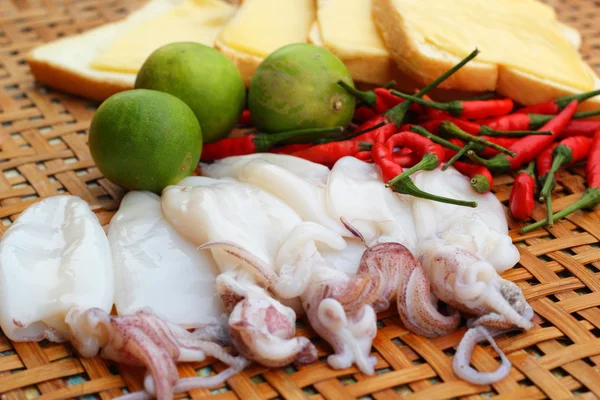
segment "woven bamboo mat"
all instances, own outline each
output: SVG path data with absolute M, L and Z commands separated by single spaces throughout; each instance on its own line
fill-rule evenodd
M 327 367 L 324 359 L 331 349 L 306 326 L 298 333 L 313 338 L 322 357 L 318 363 L 303 367 L 274 370 L 253 366 L 228 381 L 226 386 L 217 390 L 198 390 L 185 395 L 191 398 L 211 396 L 222 399 L 302 399 L 326 399 L 465 398 L 471 399 L 487 397 L 532 399 L 545 398 L 560 399 L 576 396 L 586 399 L 600 398 L 600 214 L 579 212 L 550 229 L 518 236 L 519 223 L 509 220 L 514 240 L 521 252 L 521 264 L 504 275 L 521 287 L 536 313 L 534 329 L 498 339 L 498 343 L 514 365 L 508 378 L 494 385 L 477 387 L 457 379 L 451 370 L 451 356 L 465 329 L 443 337 L 427 339 L 406 332 L 393 311 L 380 315 L 378 335 L 373 344 L 373 352 L 377 359 L 377 376 L 369 377 L 357 372 L 356 368 L 333 370 Z M 103 223 L 108 223 L 124 192 L 103 178 L 93 163 L 86 144 L 86 130 L 96 106 L 92 103 L 37 86 L 24 60 L 26 52 L 38 44 L 85 30 L 103 23 L 121 18 L 143 1 L 136 0 L 0 0 L 0 204 L 0 235 L 26 207 L 44 197 L 66 192 L 80 196 L 94 207 Z M 140 390 L 142 371 L 108 363 L 98 357 L 88 359 L 80 358 L 70 346 L 47 343 L 13 343 L 0 334 L 0 391 L 3 399 L 60 399 L 78 397 L 107 399 L 120 395 L 123 389 Z M 589 0 L 551 0 L 564 21 L 578 28 L 584 37 L 583 53 L 591 66 L 600 71 L 600 2 Z M 584 168 L 578 167 L 560 173 L 555 208 L 561 209 L 578 198 L 584 187 Z M 203 363 L 179 365 L 181 377 L 221 371 L 224 365 L 209 360 Z M 474 351 L 474 365 L 481 370 L 492 370 L 498 365 L 498 358 L 486 345 Z M 507 175 L 496 178 L 495 194 L 506 204 L 513 178 Z M 543 209 L 539 206 L 534 215 L 536 219 L 545 217 Z

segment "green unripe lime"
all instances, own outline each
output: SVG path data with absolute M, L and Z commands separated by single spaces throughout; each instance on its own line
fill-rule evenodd
M 259 66 L 251 81 L 248 97 L 248 104 L 255 126 L 262 132 L 278 132 L 302 129 L 325 128 L 346 125 L 351 121 L 355 106 L 355 98 L 337 84 L 340 79 L 353 87 L 353 82 L 350 74 L 341 60 L 327 49 L 309 44 L 290 44 L 279 49 L 267 57 Z
M 108 98 L 97 110 L 92 120 L 89 132 L 89 148 L 94 161 L 103 175 L 112 182 L 132 190 L 145 190 L 160 193 L 164 187 L 174 184 L 192 173 L 198 164 L 202 147 L 202 135 L 200 126 L 193 112 L 184 102 L 169 94 L 157 91 L 139 89 L 119 93 Z
M 213 142 L 227 136 L 238 121 L 245 105 L 245 87 L 240 74 L 234 63 L 218 51 L 210 47 L 197 43 L 180 42 L 166 45 L 153 52 L 145 62 L 138 73 L 135 84 L 136 88 L 152 89 L 172 94 L 185 102 L 192 110 L 200 123 L 205 143 Z

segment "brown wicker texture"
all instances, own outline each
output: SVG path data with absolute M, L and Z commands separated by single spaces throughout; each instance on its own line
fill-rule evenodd
M 578 395 L 587 399 L 600 397 L 600 222 L 599 214 L 579 212 L 553 228 L 519 236 L 516 229 L 521 224 L 510 220 L 514 240 L 521 250 L 521 264 L 504 275 L 519 284 L 536 313 L 536 327 L 527 333 L 515 333 L 497 341 L 514 365 L 508 378 L 492 386 L 476 386 L 457 379 L 451 370 L 451 357 L 464 329 L 444 337 L 427 339 L 406 332 L 393 310 L 380 316 L 378 334 L 372 346 L 377 360 L 377 376 L 369 377 L 357 372 L 356 368 L 331 370 L 324 360 L 331 349 L 307 327 L 298 332 L 314 339 L 322 357 L 318 363 L 304 367 L 273 370 L 255 366 L 232 378 L 219 390 L 196 390 L 187 395 L 193 399 L 213 395 L 222 399 L 324 398 L 329 399 L 372 398 L 379 400 L 404 397 L 415 398 L 545 398 L 560 399 Z M 124 191 L 103 178 L 93 163 L 86 144 L 86 130 L 95 109 L 94 104 L 36 85 L 24 60 L 25 53 L 38 44 L 79 32 L 121 17 L 139 4 L 140 0 L 0 0 L 0 177 L 0 235 L 26 207 L 44 197 L 66 192 L 80 196 L 94 207 L 103 223 L 108 223 Z M 104 400 L 120 395 L 123 389 L 140 390 L 143 371 L 111 364 L 98 357 L 87 359 L 79 357 L 70 346 L 48 343 L 13 343 L 0 334 L 0 391 L 3 399 L 61 399 L 90 395 Z M 600 71 L 600 2 L 589 0 L 551 0 L 563 20 L 577 27 L 584 37 L 583 53 L 594 68 Z M 561 209 L 578 198 L 585 187 L 584 167 L 560 172 L 555 207 Z M 498 356 L 487 346 L 480 346 L 474 352 L 474 365 L 481 370 L 492 370 L 498 365 Z M 209 360 L 203 363 L 179 365 L 181 377 L 220 371 L 224 366 Z M 495 191 L 500 200 L 507 203 L 512 176 L 501 176 L 496 179 Z M 543 207 L 537 207 L 535 219 L 544 218 Z

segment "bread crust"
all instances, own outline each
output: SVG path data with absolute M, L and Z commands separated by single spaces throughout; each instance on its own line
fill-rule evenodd
M 406 24 L 403 17 L 394 5 L 392 0 L 373 0 L 373 14 L 375 21 L 394 60 L 401 71 L 420 85 L 425 85 L 431 82 L 459 62 L 460 58 L 438 50 L 417 37 Z M 498 68 L 494 65 L 472 61 L 438 86 L 447 89 L 459 89 L 464 91 L 475 92 L 491 91 L 495 89 L 498 76 Z
M 43 60 L 37 60 L 29 55 L 27 62 L 37 80 L 41 83 L 62 91 L 71 94 L 98 101 L 102 101 L 115 94 L 127 90 L 133 89 L 133 85 L 123 81 L 114 81 L 103 79 L 98 79 L 91 76 L 84 75 Z
M 255 72 L 259 65 L 265 58 L 263 58 L 239 51 L 232 48 L 227 45 L 219 38 L 215 42 L 215 48 L 231 60 L 235 64 L 239 71 L 246 87 L 248 87 Z
M 499 77 L 497 88 L 497 92 L 512 99 L 518 103 L 525 105 L 533 105 L 548 101 L 564 96 L 576 94 L 582 92 L 551 81 L 541 79 L 530 74 L 509 68 L 501 67 Z M 600 96 L 597 96 L 582 103 L 578 109 L 586 111 L 600 109 Z M 600 88 L 600 81 L 588 65 L 589 72 L 594 76 L 596 89 Z

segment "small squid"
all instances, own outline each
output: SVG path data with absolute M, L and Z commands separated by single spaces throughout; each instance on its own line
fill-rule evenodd
M 497 348 L 504 364 L 494 373 L 482 376 L 475 370 L 467 368 L 473 346 L 484 338 L 496 347 L 490 334 L 486 332 L 486 327 L 490 327 L 494 330 L 519 328 L 526 330 L 532 328 L 533 311 L 526 301 L 520 288 L 515 284 L 500 277 L 493 266 L 483 258 L 460 246 L 446 242 L 438 238 L 432 238 L 420 242 L 416 253 L 430 280 L 433 293 L 440 299 L 457 310 L 474 317 L 469 325 L 473 327 L 464 338 L 455 355 L 454 364 L 455 370 L 464 379 L 470 382 L 495 382 L 504 378 L 510 369 L 505 366 L 508 361 Z
M 165 320 L 150 311 L 140 310 L 133 314 L 116 316 L 109 315 L 114 299 L 114 274 L 109 242 L 98 220 L 85 201 L 75 196 L 54 196 L 45 199 L 28 208 L 6 232 L 0 244 L 0 323 L 5 334 L 13 341 L 26 341 L 48 339 L 55 342 L 70 341 L 80 354 L 86 357 L 94 356 L 101 350 L 103 356 L 125 364 L 146 366 L 149 371 L 146 390 L 161 400 L 171 399 L 174 392 L 182 388 L 209 387 L 221 384 L 225 379 L 243 369 L 249 363 L 246 359 L 228 355 L 218 343 L 222 336 L 218 329 L 204 329 L 197 332 L 190 332 L 178 325 Z M 205 359 L 210 354 L 231 367 L 214 377 L 179 380 L 174 362 Z M 144 397 L 149 393 L 135 394 Z M 167 241 L 164 246 L 172 245 Z

